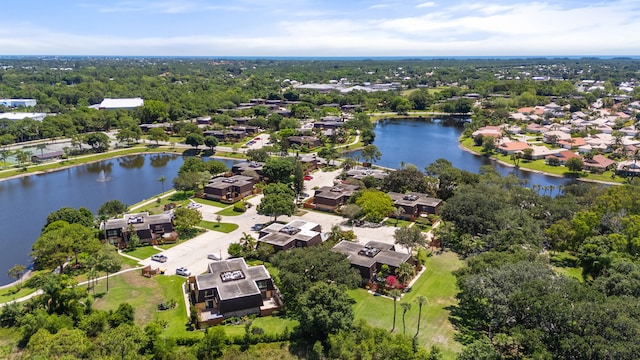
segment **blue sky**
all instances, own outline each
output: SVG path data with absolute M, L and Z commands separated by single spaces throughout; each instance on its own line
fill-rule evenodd
M 595 1 L 589 0 L 525 1 L 403 0 L 83 0 L 20 0 L 3 3 L 0 25 L 0 55 L 120 55 L 195 56 L 513 56 L 560 55 L 640 55 L 640 0 Z

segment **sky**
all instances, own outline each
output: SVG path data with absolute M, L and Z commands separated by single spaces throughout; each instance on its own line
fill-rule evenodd
M 461 0 L 146 0 L 14 0 L 4 2 L 0 8 L 0 55 L 98 55 L 127 56 L 294 56 L 317 57 L 356 56 L 517 56 L 640 55 L 640 0 L 558 0 L 538 1 L 508 0 L 471 1 Z

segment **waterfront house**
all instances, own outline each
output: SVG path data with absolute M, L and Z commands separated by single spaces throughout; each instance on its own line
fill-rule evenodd
M 594 158 L 588 159 L 584 161 L 584 169 L 592 172 L 601 173 L 613 167 L 615 163 L 615 161 L 605 157 L 605 156 L 599 154 L 592 157 Z
M 526 149 L 530 148 L 529 144 L 525 142 L 515 141 L 504 141 L 499 144 L 496 149 L 499 152 L 506 155 L 510 155 L 519 152 L 521 152 Z
M 101 238 L 114 245 L 120 248 L 125 248 L 131 236 L 135 233 L 142 244 L 149 244 L 153 245 L 176 240 L 178 235 L 175 232 L 171 213 L 164 213 L 155 215 L 151 215 L 147 212 L 142 213 L 137 213 L 125 214 L 122 218 L 110 219 L 104 221 L 100 224 Z
M 550 155 L 546 157 L 546 161 L 549 162 L 549 159 L 553 158 L 557 158 L 559 161 L 561 165 L 565 165 L 568 160 L 572 158 L 578 158 L 582 159 L 583 158 L 579 155 L 569 150 L 564 150 L 554 155 Z
M 211 179 L 209 183 L 204 188 L 204 193 L 206 198 L 227 203 L 231 203 L 236 202 L 247 196 L 252 194 L 254 190 L 254 180 L 252 177 L 241 175 L 235 175 L 228 177 L 219 177 Z
M 197 311 L 199 323 L 209 325 L 219 324 L 225 319 L 232 317 L 240 317 L 250 315 L 268 316 L 278 309 L 282 308 L 283 304 L 279 293 L 267 269 L 262 265 L 248 266 L 243 258 L 209 262 L 208 272 L 204 274 L 190 277 L 188 281 L 190 298 L 191 302 Z

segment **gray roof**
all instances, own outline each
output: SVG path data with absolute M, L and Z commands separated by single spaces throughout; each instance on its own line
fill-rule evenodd
M 240 175 L 236 175 L 229 177 L 219 177 L 211 179 L 208 185 L 204 187 L 209 188 L 225 189 L 231 186 L 236 186 L 241 187 L 249 184 L 253 184 L 253 178 L 248 176 Z
M 271 278 L 266 268 L 262 265 L 248 267 L 243 258 L 238 258 L 221 261 L 211 262 L 209 265 L 209 273 L 196 276 L 195 281 L 199 290 L 212 289 L 216 288 L 219 296 L 220 300 L 225 300 L 243 297 L 249 295 L 260 294 L 260 290 L 255 282 L 262 280 L 266 280 Z M 224 274 L 238 274 L 239 271 L 242 276 L 234 280 L 232 275 L 228 281 L 223 280 Z
M 359 187 L 355 185 L 345 184 L 338 184 L 340 185 L 328 186 L 324 186 L 320 188 L 315 191 L 315 197 L 319 197 L 332 199 L 336 199 L 340 198 L 344 196 L 349 197 L 359 189 Z
M 393 245 L 379 242 L 371 241 L 363 245 L 359 243 L 343 240 L 332 248 L 333 251 L 339 252 L 345 254 L 350 263 L 358 266 L 369 267 L 376 263 L 390 265 L 388 266 L 398 267 L 403 263 L 408 261 L 411 256 L 407 253 L 396 252 Z M 367 253 L 373 255 L 368 257 Z
M 105 230 L 120 229 L 126 229 L 130 224 L 136 230 L 145 229 L 149 227 L 149 225 L 172 223 L 171 214 L 165 213 L 154 215 L 150 215 L 146 212 L 143 213 L 137 213 L 125 214 L 122 218 L 110 219 L 101 224 L 101 229 Z
M 278 223 L 274 223 L 265 228 L 260 231 L 260 236 L 259 241 L 278 246 L 283 246 L 294 240 L 307 241 L 311 240 L 317 237 L 320 233 L 318 224 L 301 220 L 294 220 L 285 225 Z
M 388 194 L 394 202 L 394 205 L 412 206 L 419 205 L 434 207 L 438 206 L 442 201 L 441 199 L 433 198 L 425 194 L 421 193 L 414 192 L 410 192 L 406 194 L 402 194 L 393 192 L 389 192 Z

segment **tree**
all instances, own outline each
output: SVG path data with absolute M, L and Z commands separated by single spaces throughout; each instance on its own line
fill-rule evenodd
M 362 191 L 360 196 L 356 199 L 356 204 L 361 207 L 363 213 L 369 221 L 380 222 L 385 217 L 394 211 L 395 208 L 392 200 L 389 195 L 381 191 L 373 189 L 367 189 Z
M 393 299 L 393 324 L 392 328 L 390 332 L 394 332 L 396 327 L 396 323 L 397 305 L 397 299 L 401 296 L 401 292 L 397 289 L 394 289 L 389 292 L 389 296 Z
M 16 264 L 8 271 L 8 276 L 17 280 L 21 280 L 18 286 L 18 288 L 20 288 L 22 283 L 22 277 L 26 269 L 26 265 Z
M 360 136 L 362 140 L 362 142 L 366 145 L 372 144 L 374 141 L 376 136 L 375 132 L 371 129 L 365 129 L 360 131 Z
M 246 156 L 249 161 L 264 162 L 269 158 L 269 155 L 267 151 L 263 148 L 258 148 L 260 149 L 250 149 L 246 151 Z
M 28 162 L 31 156 L 31 152 L 22 150 L 15 150 L 13 154 L 17 161 L 18 161 L 19 165 L 22 165 L 24 163 Z
M 98 210 L 98 215 L 101 216 L 114 217 L 120 214 L 126 213 L 128 206 L 118 200 L 110 200 L 102 204 Z
M 343 160 L 342 161 L 341 166 L 343 170 L 348 171 L 356 167 L 358 163 L 355 159 L 348 157 Z
M 382 155 L 381 153 L 375 145 L 366 145 L 361 151 L 362 156 L 365 161 L 365 162 L 370 163 L 380 160 L 380 159 Z
M 84 142 L 91 146 L 94 150 L 99 152 L 106 151 L 109 147 L 109 137 L 105 134 L 101 132 L 97 132 L 95 133 L 91 133 L 84 136 Z
M 410 309 L 411 307 L 411 303 L 405 302 L 404 302 L 400 304 L 400 305 L 403 310 L 402 316 L 403 330 L 403 335 L 406 335 L 405 316 L 406 314 Z
M 167 135 L 163 128 L 156 128 L 154 127 L 148 131 L 148 134 L 149 140 L 154 141 L 156 142 L 156 146 L 158 146 L 160 141 L 168 141 L 170 138 L 168 134 Z
M 218 140 L 213 136 L 208 136 L 204 138 L 204 145 L 205 145 L 213 152 L 215 147 L 218 145 Z
M 397 229 L 394 234 L 395 244 L 401 245 L 407 248 L 410 254 L 412 254 L 414 248 L 420 246 L 425 246 L 427 243 L 427 236 L 423 233 L 419 227 L 415 226 L 409 227 L 404 226 Z
M 178 232 L 187 232 L 191 229 L 199 224 L 202 220 L 202 214 L 196 209 L 187 209 L 189 208 L 179 208 L 174 211 L 175 218 L 174 223 Z
M 294 172 L 295 168 L 295 158 L 289 157 L 282 158 L 278 157 L 274 157 L 267 159 L 263 168 L 263 174 L 268 178 L 270 182 L 291 183 L 291 176 Z
M 77 264 L 79 254 L 83 252 L 91 252 L 97 250 L 100 244 L 96 237 L 93 229 L 77 223 L 71 224 L 64 221 L 58 221 L 48 225 L 43 231 L 41 235 L 32 247 L 32 255 L 35 259 L 37 266 L 48 269 L 59 267 L 61 273 L 65 262 L 71 259 L 75 259 Z
M 173 179 L 173 184 L 175 189 L 183 191 L 185 193 L 188 191 L 194 191 L 198 189 L 202 177 L 200 172 L 185 172 L 183 173 L 179 173 L 178 176 Z
M 570 171 L 575 172 L 580 172 L 583 170 L 584 164 L 581 158 L 577 157 L 572 157 L 566 161 L 565 165 Z
M 400 169 L 389 173 L 382 182 L 382 187 L 385 191 L 390 192 L 406 193 L 407 192 L 423 192 L 424 188 L 424 181 L 425 175 L 416 167 L 412 165 L 408 165 Z
M 325 340 L 329 334 L 337 333 L 342 330 L 346 330 L 350 328 L 353 322 L 354 316 L 352 307 L 355 301 L 351 298 L 338 286 L 334 284 L 318 283 L 303 293 L 300 299 L 300 306 L 291 314 L 300 321 L 299 328 L 300 332 L 308 336 L 313 340 Z
M 398 206 L 397 208 L 396 206 L 393 212 L 393 216 L 396 220 L 395 223 L 396 228 L 397 226 L 401 216 L 405 213 L 404 209 L 402 207 Z
M 185 139 L 185 144 L 189 145 L 193 147 L 197 150 L 200 145 L 203 145 L 205 140 L 203 136 L 199 134 L 191 133 L 193 134 L 188 134 Z
M 59 220 L 62 220 L 70 224 L 78 223 L 87 227 L 93 226 L 94 222 L 94 217 L 92 212 L 85 207 L 81 207 L 77 210 L 73 208 L 69 207 L 63 207 L 49 214 L 48 214 L 45 225 L 45 228 L 50 224 Z
M 257 207 L 257 212 L 264 215 L 273 216 L 275 221 L 277 221 L 277 217 L 283 215 L 291 216 L 295 211 L 296 207 L 294 195 L 293 191 L 286 185 L 281 183 L 272 183 L 263 188 L 264 195 L 260 203 Z
M 220 326 L 215 326 L 207 329 L 205 335 L 198 345 L 196 345 L 196 358 L 204 360 L 213 360 L 221 357 L 226 346 L 227 340 L 225 330 Z
M 340 154 L 336 148 L 332 146 L 326 146 L 319 150 L 318 154 L 319 156 L 328 160 L 328 165 L 331 166 L 332 162 L 339 157 Z
M 100 334 L 96 340 L 97 352 L 104 358 L 137 359 L 142 356 L 141 352 L 146 346 L 147 342 L 147 338 L 144 332 L 138 326 L 129 324 L 123 324 L 115 328 L 112 328 Z
M 90 353 L 92 349 L 92 343 L 87 337 L 83 331 L 78 329 L 71 329 L 63 328 L 54 334 L 51 334 L 47 329 L 43 328 L 34 333 L 27 345 L 27 349 L 30 357 L 55 359 L 62 358 L 72 358 L 76 359 L 85 358 L 90 358 Z
M 342 211 L 343 215 L 347 217 L 352 224 L 353 224 L 354 220 L 359 217 L 362 212 L 362 210 L 359 205 L 353 204 L 348 204 L 346 205 L 345 205 Z
M 121 269 L 122 265 L 122 259 L 118 253 L 116 248 L 112 245 L 108 244 L 104 244 L 95 254 L 96 270 L 100 271 L 104 271 L 106 274 L 106 291 L 109 292 L 109 275 L 117 272 Z
M 419 335 L 421 319 L 421 315 L 422 307 L 427 304 L 427 299 L 425 296 L 421 295 L 416 298 L 416 302 L 418 303 L 419 309 L 419 313 L 417 327 L 417 331 L 415 335 L 416 338 Z
M 398 279 L 403 285 L 407 283 L 414 275 L 414 268 L 411 264 L 405 262 L 401 264 L 400 265 L 396 271 L 396 275 Z
M 300 161 L 296 160 L 293 176 L 292 184 L 295 194 L 296 202 L 300 197 L 304 190 L 305 185 L 304 182 L 304 171 L 302 163 Z

